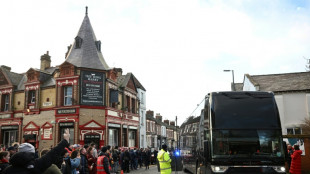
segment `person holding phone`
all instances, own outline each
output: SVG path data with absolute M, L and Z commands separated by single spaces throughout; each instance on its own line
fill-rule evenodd
M 53 164 L 57 163 L 58 157 L 62 155 L 61 154 L 65 148 L 69 146 L 69 140 L 70 138 L 69 129 L 66 129 L 64 135 L 63 133 L 63 138 L 64 138 L 57 146 L 53 148 L 45 155 L 40 158 L 35 159 L 35 150 L 34 146 L 28 143 L 24 143 L 19 146 L 18 148 L 18 152 L 13 155 L 10 159 L 9 161 L 11 165 L 6 168 L 3 172 L 3 174 L 17 174 L 21 173 L 42 174 L 48 168 Z

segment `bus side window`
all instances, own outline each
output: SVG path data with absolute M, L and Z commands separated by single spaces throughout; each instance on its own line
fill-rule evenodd
M 204 156 L 206 159 L 207 161 L 209 158 L 209 145 L 208 141 L 204 141 Z

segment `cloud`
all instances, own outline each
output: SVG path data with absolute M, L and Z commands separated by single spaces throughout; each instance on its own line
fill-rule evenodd
M 212 91 L 229 90 L 232 78 L 230 73 L 224 73 L 223 69 L 235 69 L 235 82 L 242 82 L 244 73 L 257 74 L 282 73 L 304 71 L 305 61 L 303 57 L 309 57 L 310 28 L 309 1 L 270 1 L 264 0 L 250 1 L 186 0 L 156 1 L 146 0 L 110 1 L 104 0 L 87 2 L 72 0 L 60 1 L 35 0 L 31 2 L 18 1 L 18 7 L 15 1 L 5 1 L 0 4 L 3 8 L 0 13 L 3 18 L 0 31 L 3 35 L 0 54 L 1 63 L 12 67 L 12 71 L 21 73 L 27 71 L 30 67 L 39 68 L 40 64 L 40 56 L 49 50 L 52 57 L 52 66 L 58 65 L 63 62 L 67 46 L 71 44 L 79 29 L 85 14 L 85 6 L 89 7 L 88 14 L 97 38 L 102 41 L 102 52 L 109 66 L 123 68 L 124 72 L 132 72 L 139 80 L 147 90 L 147 108 L 159 113 L 168 118 L 174 119 L 177 114 L 181 123 L 192 112 L 207 93 Z

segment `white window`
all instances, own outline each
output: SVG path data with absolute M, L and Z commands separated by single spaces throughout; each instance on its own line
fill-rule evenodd
M 147 121 L 147 126 L 146 124 L 147 128 L 147 131 L 150 132 L 150 123 L 151 122 Z
M 141 111 L 141 124 L 143 127 L 144 123 L 144 113 L 145 112 Z
M 31 90 L 30 92 L 29 90 L 28 97 L 28 103 L 30 104 L 34 104 L 36 101 L 36 94 L 35 96 L 36 91 L 35 90 Z
M 141 147 L 144 147 L 144 135 L 141 135 Z
M 136 132 L 134 131 L 129 131 L 129 147 L 135 147 L 136 136 Z
M 160 127 L 162 128 L 161 131 L 162 129 L 161 134 L 161 135 L 166 137 L 166 130 L 164 126 Z
M 144 104 L 144 95 L 141 91 L 141 104 Z
M 34 90 L 31 94 L 31 103 L 35 103 L 35 92 Z
M 299 127 L 296 127 L 292 128 L 287 128 L 287 134 L 290 135 L 300 135 L 302 133 L 302 129 Z
M 151 137 L 149 136 L 147 136 L 147 146 L 151 147 Z
M 4 111 L 8 111 L 9 109 L 9 95 L 7 94 L 5 95 L 4 96 Z
M 64 105 L 67 106 L 72 105 L 72 86 L 68 86 L 64 87 Z
M 113 129 L 109 128 L 109 140 L 108 144 L 112 146 L 117 146 L 118 144 L 118 134 L 119 134 L 117 129 Z

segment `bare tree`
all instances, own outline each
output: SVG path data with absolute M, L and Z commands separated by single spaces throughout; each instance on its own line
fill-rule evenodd
M 304 122 L 301 126 L 303 135 L 304 134 L 308 134 L 309 136 L 310 132 L 310 118 L 306 118 L 303 120 Z
M 307 59 L 305 56 L 304 59 L 306 59 L 306 63 L 307 62 L 305 66 L 306 67 L 306 71 L 310 72 L 310 59 Z

